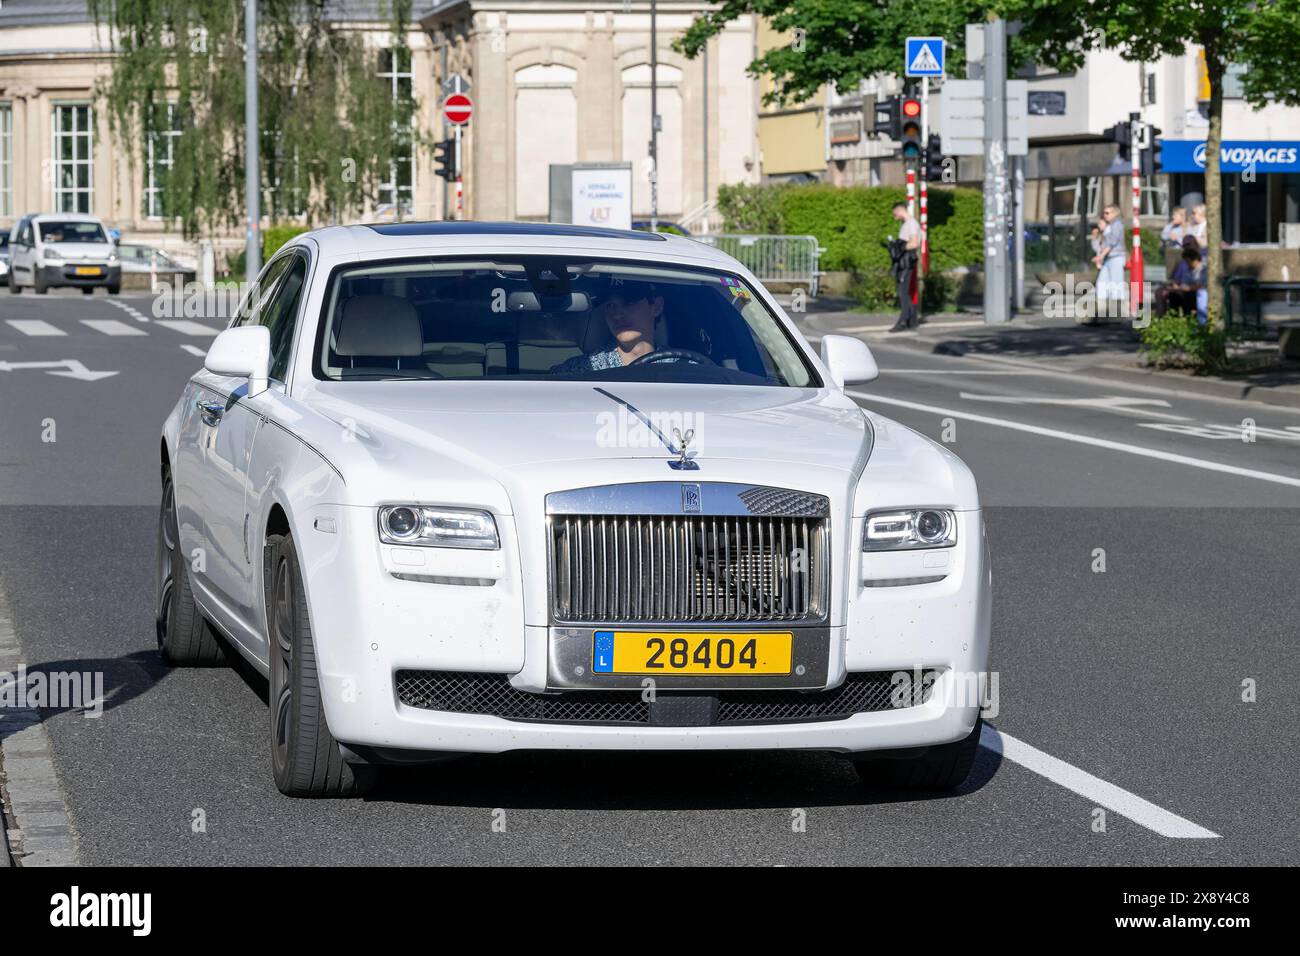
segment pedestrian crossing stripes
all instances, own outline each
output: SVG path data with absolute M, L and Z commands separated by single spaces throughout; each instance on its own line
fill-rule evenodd
M 6 320 L 7 324 L 23 334 L 29 336 L 64 336 L 67 332 L 43 320 Z
M 146 327 L 117 319 L 80 319 L 79 324 L 90 330 L 106 336 L 117 337 L 146 336 L 150 334 Z M 67 330 L 45 320 L 29 319 L 4 319 L 6 325 L 24 336 L 33 337 L 64 337 L 68 335 Z M 214 337 L 221 329 L 188 320 L 165 320 L 149 323 L 189 337 Z
M 141 336 L 149 334 L 141 329 L 117 320 L 81 320 L 81 324 L 107 335 L 114 336 Z

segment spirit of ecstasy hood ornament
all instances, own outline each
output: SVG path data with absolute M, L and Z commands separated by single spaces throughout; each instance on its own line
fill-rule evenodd
M 697 463 L 688 459 L 688 448 L 694 437 L 695 429 L 689 429 L 683 434 L 679 428 L 673 428 L 673 434 L 678 446 L 676 451 L 679 456 L 677 460 L 669 462 L 670 467 L 679 470 L 695 470 L 699 467 Z

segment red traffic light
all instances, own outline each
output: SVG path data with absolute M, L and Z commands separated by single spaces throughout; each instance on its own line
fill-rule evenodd
M 902 103 L 902 112 L 905 117 L 919 117 L 921 113 L 921 104 L 919 100 L 915 99 L 905 99 Z

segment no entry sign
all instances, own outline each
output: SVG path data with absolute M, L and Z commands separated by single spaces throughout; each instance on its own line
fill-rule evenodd
M 448 95 L 443 104 L 443 110 L 447 121 L 455 125 L 463 125 L 468 123 L 472 115 L 473 107 L 471 98 L 467 95 L 460 93 Z

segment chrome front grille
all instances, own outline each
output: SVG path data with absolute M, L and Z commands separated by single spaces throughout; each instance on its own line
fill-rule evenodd
M 557 623 L 611 623 L 772 622 L 807 624 L 825 621 L 829 587 L 829 534 L 827 517 L 779 515 L 709 515 L 549 514 L 552 612 Z

